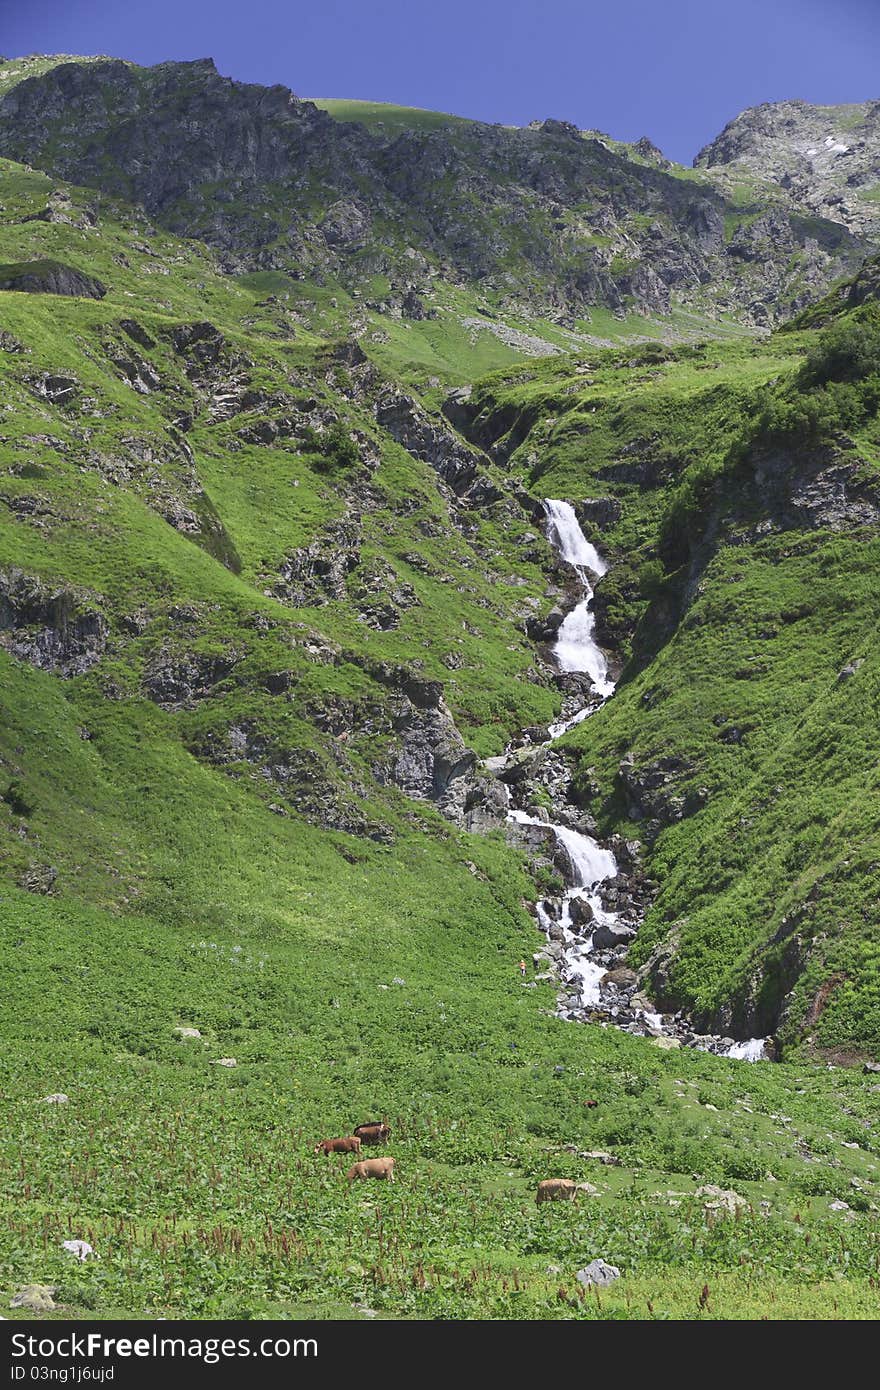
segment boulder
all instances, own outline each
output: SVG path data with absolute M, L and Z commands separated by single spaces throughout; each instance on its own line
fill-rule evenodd
M 636 928 L 617 922 L 600 924 L 595 930 L 593 936 L 593 945 L 595 949 L 601 949 L 621 947 L 629 943 L 636 935 Z
M 573 925 L 580 930 L 589 926 L 593 923 L 595 916 L 594 909 L 586 897 L 573 897 L 569 903 L 569 911 Z
M 21 1288 L 10 1301 L 10 1308 L 22 1308 L 37 1312 L 45 1312 L 55 1310 L 58 1305 L 54 1302 L 55 1287 L 36 1284 L 30 1284 Z
M 600 983 L 614 986 L 620 989 L 626 989 L 636 985 L 638 978 L 636 972 L 621 966 L 607 972 Z
M 547 643 L 551 642 L 555 639 L 566 615 L 560 607 L 553 607 L 545 617 L 530 617 L 526 619 L 525 630 L 528 637 L 534 642 Z
M 586 1287 L 606 1287 L 621 1277 L 621 1273 L 619 1269 L 607 1263 L 601 1258 L 595 1258 L 586 1267 L 578 1271 L 576 1277 L 579 1282 Z
M 695 1195 L 699 1197 L 706 1197 L 710 1199 L 704 1205 L 706 1211 L 723 1211 L 734 1215 L 738 1209 L 747 1209 L 749 1205 L 748 1200 L 732 1190 L 722 1189 L 712 1184 L 707 1184 L 698 1188 Z

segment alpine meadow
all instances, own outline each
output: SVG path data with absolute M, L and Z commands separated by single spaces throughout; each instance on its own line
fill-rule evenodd
M 221 76 L 211 59 L 141 67 L 119 58 L 0 58 L 0 1045 L 0 1308 L 9 1322 L 121 1319 L 869 1319 L 878 1316 L 880 1220 L 880 100 L 833 107 L 788 100 L 745 110 L 685 169 L 645 139 L 632 144 L 552 118 L 520 128 L 383 103 L 305 98 Z

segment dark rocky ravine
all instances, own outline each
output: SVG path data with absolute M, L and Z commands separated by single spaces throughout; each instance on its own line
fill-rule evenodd
M 637 934 L 652 897 L 652 887 L 640 867 L 641 844 L 617 836 L 603 846 L 590 833 L 596 826 L 565 796 L 570 776 L 565 760 L 554 748 L 555 741 L 614 696 L 606 656 L 593 639 L 592 580 L 606 572 L 607 566 L 583 534 L 571 504 L 553 499 L 544 501 L 548 539 L 577 574 L 582 598 L 557 626 L 552 654 L 560 671 L 585 677 L 583 694 L 566 698 L 565 717 L 546 731 L 527 730 L 525 744 L 483 764 L 503 784 L 508 800 L 508 834 L 537 868 L 555 868 L 566 884 L 563 893 L 536 904 L 536 920 L 547 941 L 533 956 L 538 980 L 560 979 L 557 1014 L 568 1020 L 615 1026 L 666 1047 L 689 1046 L 746 1061 L 767 1060 L 774 1052 L 772 1040 L 697 1033 L 684 1013 L 658 1013 L 644 991 L 648 970 L 633 970 L 627 963 L 628 947 Z M 544 795 L 536 801 L 536 782 Z

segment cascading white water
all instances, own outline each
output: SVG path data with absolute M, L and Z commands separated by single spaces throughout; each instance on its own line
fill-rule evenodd
M 557 841 L 564 849 L 573 880 L 563 896 L 561 913 L 558 924 L 562 929 L 570 983 L 577 983 L 582 1005 L 587 1007 L 598 1003 L 600 998 L 599 984 L 607 968 L 589 960 L 592 949 L 592 933 L 586 938 L 579 936 L 574 929 L 571 907 L 574 898 L 583 898 L 590 904 L 596 925 L 617 921 L 616 916 L 604 910 L 597 890 L 600 884 L 617 873 L 617 864 L 612 851 L 601 848 L 594 839 L 563 826 L 550 824 L 519 810 L 509 810 L 508 819 L 517 823 L 552 829 Z M 538 903 L 537 910 L 539 924 L 547 932 L 556 924 L 543 903 Z
M 544 505 L 547 518 L 548 538 L 557 548 L 562 558 L 578 569 L 586 568 L 598 577 L 607 573 L 607 566 L 591 543 L 586 540 L 571 503 L 557 499 L 545 499 Z
M 590 576 L 601 577 L 607 570 L 607 566 L 591 543 L 586 540 L 571 504 L 558 499 L 546 499 L 544 505 L 547 518 L 548 539 L 556 546 L 562 558 L 576 569 L 585 596 L 565 618 L 559 629 L 553 652 L 560 669 L 567 672 L 588 674 L 594 690 L 602 699 L 608 698 L 614 690 L 614 683 L 608 679 L 607 659 L 594 639 L 595 619 L 591 609 L 593 590 Z
M 754 1062 L 766 1059 L 765 1039 L 755 1038 L 736 1043 L 728 1049 L 724 1055 L 732 1059 Z
M 618 867 L 614 854 L 587 835 L 542 820 L 516 808 L 508 810 L 508 821 L 552 830 L 569 866 L 569 886 L 562 898 L 560 915 L 557 922 L 543 902 L 536 907 L 537 922 L 548 935 L 561 928 L 564 951 L 563 978 L 569 986 L 576 986 L 582 1008 L 602 1006 L 602 983 L 608 967 L 594 960 L 594 929 L 619 923 L 620 916 L 603 908 L 599 887 L 617 875 Z M 593 590 L 590 576 L 601 577 L 608 567 L 584 536 L 571 503 L 546 498 L 547 535 L 563 559 L 575 568 L 585 595 L 560 626 L 553 652 L 561 671 L 587 673 L 599 704 L 591 702 L 566 720 L 548 727 L 551 742 L 585 719 L 614 692 L 614 683 L 608 677 L 607 659 L 594 639 Z M 763 1039 L 751 1039 L 724 1048 L 724 1056 L 753 1063 L 767 1058 Z M 584 899 L 591 907 L 594 928 L 586 938 L 577 932 L 571 906 L 576 898 Z M 660 1034 L 667 1030 L 660 1014 L 635 1008 L 638 1031 Z M 486 767 L 496 764 L 499 771 L 507 762 L 506 756 L 486 761 Z M 617 1007 L 611 1009 L 611 1017 L 617 1017 Z

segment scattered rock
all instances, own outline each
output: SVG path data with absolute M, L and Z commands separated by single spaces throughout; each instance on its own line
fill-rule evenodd
M 43 864 L 31 863 L 28 868 L 20 873 L 17 880 L 19 886 L 29 892 L 41 895 L 48 896 L 54 894 L 58 873 L 54 866 Z
M 746 1210 L 749 1206 L 748 1200 L 732 1190 L 723 1189 L 711 1184 L 706 1184 L 698 1188 L 695 1195 L 699 1197 L 707 1197 L 711 1199 L 704 1204 L 704 1210 L 709 1211 L 725 1211 L 734 1215 L 738 1209 Z
M 237 1065 L 237 1059 L 233 1058 L 222 1058 L 218 1059 L 214 1059 L 211 1064 L 229 1068 L 236 1067 Z
M 41 1103 L 54 1104 L 65 1104 L 69 1103 L 69 1097 L 63 1093 L 54 1093 L 41 1098 Z
M 177 1026 L 174 1030 L 181 1039 L 200 1039 L 202 1036 L 201 1032 L 196 1028 L 184 1026 Z
M 22 1308 L 37 1312 L 45 1312 L 55 1310 L 58 1305 L 54 1302 L 55 1287 L 36 1284 L 29 1284 L 20 1289 L 13 1297 L 10 1302 L 10 1308 Z

